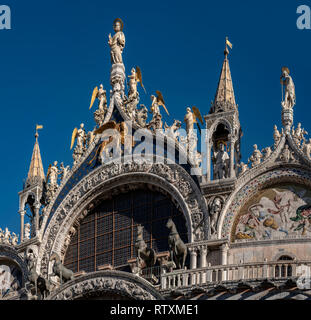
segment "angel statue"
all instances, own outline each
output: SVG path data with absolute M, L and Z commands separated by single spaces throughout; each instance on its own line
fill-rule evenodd
M 110 47 L 111 51 L 111 63 L 114 64 L 123 64 L 122 55 L 123 50 L 125 46 L 125 37 L 123 32 L 123 28 L 124 26 L 123 21 L 119 18 L 115 19 L 114 22 L 113 26 L 115 33 L 113 37 L 112 37 L 110 33 L 108 43 Z
M 201 134 L 201 129 L 197 119 L 197 117 L 202 125 L 203 125 L 203 120 L 200 112 L 199 109 L 194 106 L 193 105 L 192 110 L 192 112 L 190 107 L 187 108 L 187 112 L 184 118 L 184 122 L 186 123 L 186 127 L 187 135 L 190 136 L 193 131 L 194 125 L 196 123 L 199 129 L 199 130 Z
M 79 129 L 76 128 L 74 129 L 72 134 L 71 145 L 70 149 L 72 149 L 75 142 L 76 140 L 76 146 L 73 153 L 74 163 L 74 165 L 78 162 L 82 155 L 85 150 L 86 138 L 86 134 L 83 123 L 81 123 Z
M 153 130 L 162 129 L 163 124 L 162 121 L 162 117 L 159 106 L 163 106 L 168 116 L 169 114 L 169 113 L 165 105 L 164 99 L 162 94 L 160 91 L 156 91 L 157 96 L 151 95 L 151 99 L 152 103 L 150 108 L 153 115 L 153 117 L 149 124 L 148 123 L 148 128 L 150 129 L 152 128 Z
M 280 80 L 281 84 L 285 86 L 285 98 L 283 102 L 282 100 L 282 104 L 283 108 L 288 109 L 292 109 L 296 103 L 295 86 L 291 76 L 290 77 L 290 72 L 288 68 L 283 66 L 282 70 L 282 74 L 280 78 Z M 282 90 L 282 96 L 283 94 L 283 88 Z
M 94 117 L 95 121 L 98 126 L 101 126 L 104 121 L 106 112 L 107 112 L 107 102 L 106 89 L 105 91 L 102 84 L 100 84 L 100 88 L 98 90 L 98 87 L 95 87 L 93 91 L 90 105 L 89 109 L 91 109 L 94 104 L 96 97 L 99 101 L 98 108 L 99 109 L 94 112 Z
M 94 103 L 96 98 L 99 100 L 98 110 L 106 111 L 107 107 L 107 103 L 106 90 L 105 91 L 102 84 L 100 84 L 100 88 L 98 90 L 98 87 L 95 87 L 93 91 L 90 105 L 89 109 L 91 109 Z
M 142 75 L 141 70 L 137 65 L 135 70 L 135 68 L 132 68 L 131 73 L 132 74 L 128 76 L 130 80 L 129 81 L 129 89 L 128 96 L 129 100 L 131 100 L 137 98 L 138 93 L 137 90 L 137 85 L 139 81 L 141 85 L 145 92 L 146 94 L 146 91 L 142 81 Z

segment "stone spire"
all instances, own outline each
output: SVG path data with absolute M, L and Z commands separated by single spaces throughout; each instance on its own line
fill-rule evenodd
M 236 110 L 236 105 L 234 92 L 231 75 L 228 57 L 229 52 L 228 47 L 230 43 L 226 37 L 226 44 L 224 54 L 225 56 L 221 72 L 219 81 L 218 86 L 215 97 L 214 102 L 213 101 L 210 113 L 226 112 L 229 111 Z
M 38 136 L 39 136 L 38 132 L 36 129 L 35 139 L 36 139 L 34 147 L 30 165 L 28 175 L 26 182 L 26 187 L 39 183 L 41 184 L 44 180 L 45 178 L 43 166 L 40 151 L 38 140 Z

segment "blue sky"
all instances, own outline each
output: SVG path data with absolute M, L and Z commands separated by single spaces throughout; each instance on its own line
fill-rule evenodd
M 0 119 L 1 143 L 2 155 L 0 159 L 2 171 L 0 188 L 1 198 L 1 228 L 7 226 L 13 231 L 19 231 L 18 195 L 28 171 L 34 142 L 34 129 L 36 122 L 45 126 L 40 133 L 39 141 L 45 170 L 55 160 L 71 165 L 70 139 L 73 128 L 84 122 L 88 131 L 94 127 L 93 112 L 88 110 L 92 89 L 101 83 L 109 90 L 110 57 L 107 41 L 108 34 L 113 32 L 112 23 L 115 17 L 121 17 L 125 24 L 126 46 L 123 54 L 127 75 L 135 64 L 141 66 L 147 96 L 141 90 L 141 103 L 150 106 L 150 95 L 158 89 L 162 92 L 171 115 L 166 121 L 170 124 L 175 119 L 183 119 L 187 105 L 196 105 L 204 115 L 209 112 L 210 104 L 214 97 L 223 60 L 224 40 L 227 35 L 234 46 L 229 57 L 236 98 L 239 108 L 241 125 L 244 132 L 242 140 L 242 155 L 244 161 L 250 156 L 254 142 L 261 149 L 273 144 L 273 124 L 281 125 L 281 88 L 279 80 L 282 65 L 289 66 L 296 85 L 297 104 L 294 111 L 294 123 L 302 122 L 303 127 L 311 133 L 310 114 L 310 87 L 309 76 L 311 72 L 310 52 L 311 48 L 311 30 L 297 30 L 297 6 L 301 4 L 311 5 L 311 1 L 262 1 L 252 4 L 246 1 L 142 1 L 70 0 L 20 1 L 7 0 L 2 3 L 10 6 L 12 13 L 12 30 L 0 30 L 1 57 L 0 100 L 2 114 Z

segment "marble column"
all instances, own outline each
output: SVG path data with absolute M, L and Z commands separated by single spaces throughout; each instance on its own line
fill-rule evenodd
M 234 150 L 235 148 L 235 144 L 236 140 L 235 139 L 231 137 L 230 140 L 230 178 L 234 178 L 236 175 L 234 168 L 234 162 L 235 154 Z
M 39 219 L 40 213 L 39 215 L 40 205 L 41 207 L 40 203 L 36 202 L 38 203 L 35 203 L 34 208 L 34 221 L 35 231 L 34 229 L 35 236 L 37 235 L 39 228 Z
M 206 164 L 207 172 L 206 177 L 208 183 L 211 179 L 211 152 L 210 135 L 210 131 L 208 130 L 206 130 L 206 138 L 205 136 L 206 142 Z
M 205 268 L 207 265 L 207 256 L 208 250 L 206 245 L 202 245 L 201 247 L 200 245 L 200 268 Z M 202 280 L 201 278 L 202 284 L 206 283 L 207 276 L 206 271 L 202 273 Z
M 21 217 L 20 235 L 20 242 L 22 243 L 24 239 L 24 222 L 25 210 L 21 210 L 20 212 L 19 210 L 19 213 Z
M 207 256 L 208 250 L 206 245 L 202 245 L 201 247 L 200 245 L 200 268 L 205 268 L 207 264 Z
M 221 265 L 226 267 L 228 258 L 228 253 L 229 247 L 227 243 L 225 243 L 220 247 L 221 255 Z M 227 271 L 222 271 L 222 281 L 226 281 L 227 279 Z
M 197 253 L 196 248 L 189 248 L 190 256 L 190 267 L 191 271 L 192 269 L 196 269 L 197 267 Z

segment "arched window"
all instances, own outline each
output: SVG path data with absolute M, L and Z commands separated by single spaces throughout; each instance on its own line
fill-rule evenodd
M 182 212 L 178 210 L 171 200 L 166 196 L 159 192 L 150 191 L 146 187 L 146 190 L 137 190 L 116 196 L 109 200 L 104 200 L 89 213 L 81 222 L 76 233 L 72 238 L 66 253 L 64 262 L 65 266 L 75 272 L 82 271 L 89 272 L 96 271 L 99 266 L 108 264 L 112 265 L 115 269 L 124 270 L 128 264 L 127 261 L 131 258 L 136 257 L 135 250 L 135 244 L 137 229 L 137 225 L 140 224 L 144 226 L 144 239 L 147 245 L 152 248 L 157 252 L 168 251 L 168 235 L 169 231 L 166 227 L 167 220 L 171 217 L 175 223 L 178 231 L 185 244 L 187 241 L 187 231 L 186 222 Z
M 277 260 L 285 263 L 285 264 L 281 264 L 277 266 L 276 267 L 275 271 L 275 275 L 277 278 L 281 277 L 279 278 L 291 277 L 292 275 L 292 267 L 291 265 L 287 265 L 286 267 L 286 261 L 291 261 L 295 260 L 291 257 L 287 255 L 283 255 Z

